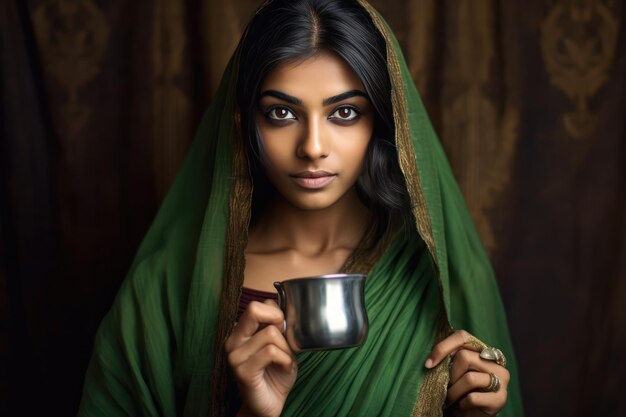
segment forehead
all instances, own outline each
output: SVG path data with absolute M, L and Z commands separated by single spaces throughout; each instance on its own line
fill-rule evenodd
M 261 85 L 261 91 L 273 89 L 286 93 L 305 100 L 307 96 L 316 96 L 327 97 L 355 89 L 364 90 L 362 83 L 356 74 L 343 59 L 331 52 L 323 51 L 304 60 L 295 62 L 288 62 L 281 64 L 268 73 Z

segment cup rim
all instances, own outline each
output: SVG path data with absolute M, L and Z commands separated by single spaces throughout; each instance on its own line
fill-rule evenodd
M 349 278 L 366 279 L 368 275 L 362 274 L 356 274 L 340 273 L 335 274 L 329 274 L 312 276 L 304 277 L 291 278 L 286 280 L 281 281 L 277 281 L 274 283 L 288 283 L 309 280 L 317 280 L 340 279 Z

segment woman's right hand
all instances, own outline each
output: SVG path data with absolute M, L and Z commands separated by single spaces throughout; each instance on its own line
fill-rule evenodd
M 295 355 L 290 348 L 282 333 L 284 316 L 277 304 L 273 300 L 268 300 L 263 303 L 253 301 L 249 305 L 225 343 L 225 349 L 228 356 L 228 362 L 234 373 L 243 403 L 239 413 L 240 416 L 258 416 L 269 417 L 280 416 L 287 396 L 295 382 L 297 374 L 297 364 Z

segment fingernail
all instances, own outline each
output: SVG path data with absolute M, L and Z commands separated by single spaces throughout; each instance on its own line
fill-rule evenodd
M 433 360 L 429 358 L 428 358 L 425 363 L 425 367 L 427 368 L 431 368 L 433 364 Z

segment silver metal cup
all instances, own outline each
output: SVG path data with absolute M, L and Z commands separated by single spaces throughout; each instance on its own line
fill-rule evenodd
M 364 291 L 365 275 L 347 274 L 335 274 L 292 279 L 273 283 L 278 292 L 279 304 L 285 315 L 285 325 L 284 332 L 288 343 L 294 352 L 338 349 L 359 346 L 365 341 L 368 330 L 368 319 L 365 308 L 364 297 Z

